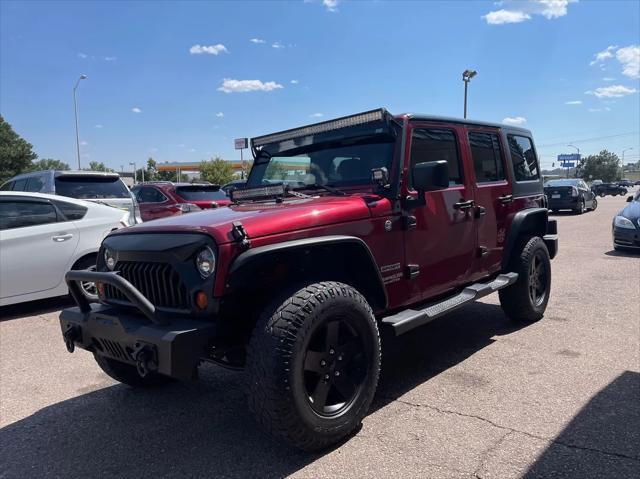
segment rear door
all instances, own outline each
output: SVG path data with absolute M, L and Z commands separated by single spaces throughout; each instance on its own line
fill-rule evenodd
M 408 135 L 409 147 L 408 186 L 407 195 L 411 198 L 418 198 L 419 193 L 412 188 L 411 172 L 413 165 L 423 162 L 445 160 L 449 166 L 450 185 L 448 189 L 424 193 L 426 202 L 425 206 L 417 206 L 408 211 L 408 223 L 413 225 L 407 228 L 405 243 L 407 268 L 406 275 L 414 281 L 413 285 L 414 295 L 426 299 L 448 291 L 466 282 L 473 263 L 476 247 L 475 221 L 473 216 L 474 196 L 473 177 L 463 165 L 468 164 L 467 154 L 461 143 L 466 134 L 464 127 L 453 124 L 441 124 L 417 123 L 410 126 Z
M 170 207 L 174 204 L 169 198 L 156 188 L 149 186 L 143 186 L 135 188 L 135 195 L 140 207 L 141 214 L 143 221 L 147 221 L 173 215 L 180 211 L 176 208 L 172 210 Z
M 476 208 L 474 212 L 477 226 L 477 242 L 478 246 L 473 277 L 483 277 L 500 269 L 506 233 L 506 225 L 513 202 L 512 188 L 507 179 L 504 147 L 501 143 L 499 129 L 484 127 L 467 127 L 467 147 L 473 165 Z
M 74 223 L 63 217 L 50 201 L 25 198 L 26 197 L 2 197 L 0 201 L 0 297 L 4 298 L 8 297 L 53 289 L 60 284 L 72 258 L 78 242 L 78 233 Z

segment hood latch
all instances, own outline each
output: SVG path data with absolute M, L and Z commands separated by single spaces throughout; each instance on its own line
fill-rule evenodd
M 244 251 L 251 247 L 251 243 L 247 233 L 242 223 L 238 221 L 239 222 L 233 222 L 232 227 L 231 233 L 233 238 L 235 242 L 239 244 L 240 248 Z

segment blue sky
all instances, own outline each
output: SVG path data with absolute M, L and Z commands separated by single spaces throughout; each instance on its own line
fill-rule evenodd
M 78 89 L 82 162 L 101 161 L 114 168 L 152 156 L 159 161 L 195 161 L 218 155 L 230 160 L 240 157 L 233 147 L 233 138 L 260 134 L 382 106 L 396 113 L 409 111 L 462 117 L 463 84 L 460 72 L 469 67 L 479 72 L 470 84 L 469 117 L 498 122 L 515 121 L 533 130 L 545 168 L 550 166 L 555 155 L 575 151 L 564 145 L 573 141 L 585 155 L 606 148 L 620 154 L 627 147 L 626 160 L 640 159 L 640 84 L 638 70 L 640 51 L 640 1 L 602 1 L 406 2 L 317 0 L 313 1 L 197 2 L 19 2 L 3 0 L 0 4 L 0 112 L 42 157 L 53 157 L 76 165 L 72 89 L 80 73 L 88 75 Z

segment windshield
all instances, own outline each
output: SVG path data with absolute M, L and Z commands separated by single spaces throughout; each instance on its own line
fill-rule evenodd
M 559 179 L 557 180 L 553 180 L 549 181 L 544 185 L 547 187 L 568 186 L 578 186 L 579 180 L 571 179 Z
M 207 201 L 224 200 L 228 199 L 226 194 L 221 188 L 210 186 L 184 186 L 176 188 L 177 193 L 186 200 L 193 201 Z
M 312 144 L 307 151 L 296 150 L 296 154 L 289 156 L 276 156 L 269 158 L 260 158 L 256 160 L 249 176 L 248 185 L 254 186 L 266 183 L 283 183 L 293 189 L 303 189 L 314 185 L 333 186 L 370 185 L 371 181 L 371 169 L 385 167 L 390 171 L 393 157 L 394 145 L 393 141 L 379 141 L 371 143 L 350 145 L 328 145 L 323 148 Z
M 131 196 L 129 191 L 122 181 L 117 177 L 62 176 L 55 179 L 55 190 L 58 195 L 81 199 L 97 199 L 120 198 L 130 198 Z

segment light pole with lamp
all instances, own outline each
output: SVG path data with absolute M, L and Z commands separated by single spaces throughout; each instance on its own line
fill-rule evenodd
M 137 184 L 137 176 L 136 163 L 134 162 L 130 162 L 129 165 L 133 166 L 134 176 L 134 185 Z
M 462 75 L 462 78 L 465 84 L 464 95 L 464 119 L 468 118 L 467 117 L 467 102 L 468 88 L 468 84 L 473 77 L 477 75 L 477 71 L 473 70 L 465 70 Z
M 576 146 L 572 144 L 569 144 L 566 146 L 575 148 L 577 151 L 578 155 L 580 155 L 580 149 Z M 567 168 L 567 179 L 569 176 L 569 168 Z M 577 168 L 577 162 L 576 164 L 576 170 Z
M 78 169 L 81 169 L 80 159 L 79 140 L 78 116 L 77 100 L 76 96 L 76 92 L 79 85 L 80 81 L 88 78 L 87 75 L 81 74 L 76 83 L 73 89 L 74 110 L 75 116 L 76 143 L 77 155 Z
M 622 173 L 621 177 L 624 178 L 624 164 L 625 152 L 634 149 L 633 147 L 628 147 L 630 148 L 627 148 L 622 151 L 622 163 L 621 167 Z

